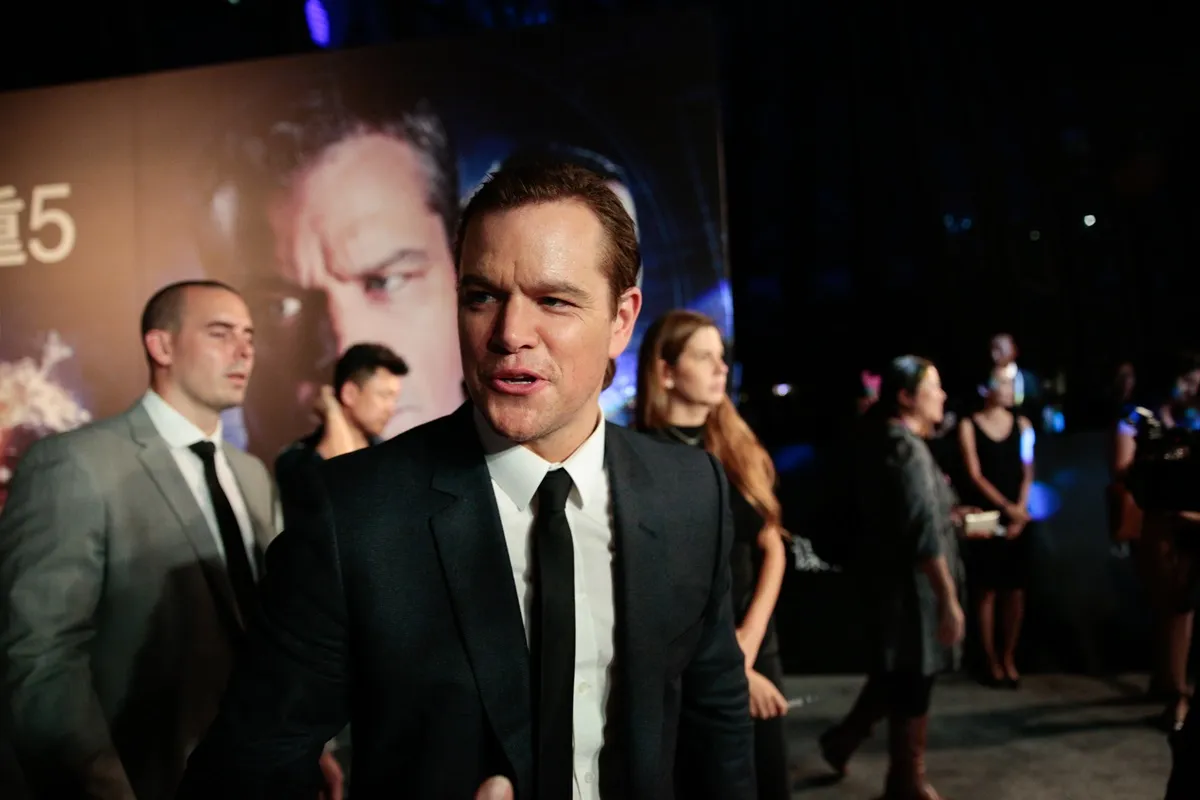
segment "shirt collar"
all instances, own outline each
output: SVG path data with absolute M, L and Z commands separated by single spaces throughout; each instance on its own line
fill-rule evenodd
M 604 479 L 604 460 L 606 424 L 598 408 L 597 413 L 599 421 L 593 433 L 564 463 L 554 464 L 545 460 L 529 449 L 497 435 L 476 407 L 473 412 L 473 420 L 485 453 L 485 458 L 491 478 L 522 512 L 529 506 L 547 472 L 556 468 L 566 469 L 574 485 L 569 501 L 584 509 L 594 507 L 598 503 L 607 503 Z
M 220 420 L 212 436 L 207 436 L 195 425 L 153 390 L 148 390 L 142 400 L 142 404 L 159 434 L 171 448 L 186 448 L 200 441 L 208 440 L 221 447 L 223 427 Z

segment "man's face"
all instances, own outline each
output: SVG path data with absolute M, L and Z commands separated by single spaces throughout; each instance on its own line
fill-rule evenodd
M 389 421 L 393 418 L 400 399 L 402 378 L 382 368 L 378 368 L 375 372 L 360 383 L 350 381 L 342 387 L 339 398 L 351 422 L 369 436 L 382 436 Z
M 600 269 L 607 236 L 599 220 L 586 205 L 573 201 L 559 201 L 492 213 L 472 221 L 464 238 L 460 282 L 459 329 L 464 377 L 473 400 L 495 430 L 508 439 L 523 443 L 550 460 L 562 460 L 588 435 L 598 421 L 598 401 L 608 360 L 622 353 L 629 340 L 642 302 L 639 289 L 628 290 L 613 310 L 608 280 Z
M 273 363 L 275 351 L 285 353 L 279 362 L 294 372 L 296 362 L 306 363 L 305 382 L 295 394 L 296 409 L 308 409 L 320 381 L 347 346 L 364 341 L 383 343 L 402 356 L 410 368 L 403 399 L 382 432 L 390 436 L 453 411 L 462 400 L 455 320 L 455 282 L 452 256 L 442 218 L 429 207 L 426 169 L 416 151 L 408 144 L 383 135 L 372 134 L 353 137 L 330 148 L 270 210 L 277 264 L 266 289 L 273 311 L 263 339 L 270 335 Z M 295 386 L 295 376 L 279 384 Z
M 1186 403 L 1190 403 L 1194 402 L 1200 392 L 1200 371 L 1192 371 L 1182 375 L 1177 379 L 1176 386 L 1176 398 L 1181 402 Z
M 186 290 L 179 328 L 174 332 L 151 332 L 151 336 L 163 336 L 162 348 L 158 356 L 165 365 L 164 379 L 190 402 L 215 412 L 242 405 L 254 363 L 254 331 L 248 307 L 238 295 L 220 288 L 192 287 Z
M 1002 334 L 994 337 L 991 343 L 990 352 L 993 363 L 997 366 L 1005 366 L 1014 362 L 1017 356 L 1017 350 L 1013 339 L 1010 335 Z

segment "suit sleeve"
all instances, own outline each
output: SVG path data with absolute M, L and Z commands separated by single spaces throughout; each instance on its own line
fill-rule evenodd
M 89 650 L 94 634 L 94 617 L 102 594 L 106 554 L 106 507 L 91 475 L 58 438 L 36 442 L 20 463 L 11 482 L 8 499 L 0 518 L 0 608 L 6 611 L 0 629 L 0 651 L 4 656 L 4 689 L 11 713 L 14 745 L 32 789 L 48 796 L 69 793 L 110 800 L 133 798 L 133 792 L 113 744 L 104 713 L 94 689 Z
M 709 456 L 719 501 L 715 539 L 716 553 L 711 593 L 705 614 L 704 629 L 695 656 L 683 673 L 679 740 L 682 750 L 678 761 L 689 774 L 687 784 L 694 789 L 691 796 L 721 800 L 753 800 L 757 797 L 753 752 L 753 725 L 749 711 L 749 698 L 744 658 L 736 639 L 731 589 L 730 551 L 734 534 L 729 496 L 729 486 L 719 462 Z
M 178 797 L 205 800 L 214 797 L 290 798 L 315 797 L 322 784 L 318 761 L 325 745 L 349 720 L 347 615 L 331 511 L 323 485 L 315 470 L 309 470 L 305 509 L 288 518 L 289 527 L 274 540 L 266 554 L 266 571 L 260 584 L 259 609 L 247 631 L 247 639 L 231 677 L 216 720 L 189 759 Z

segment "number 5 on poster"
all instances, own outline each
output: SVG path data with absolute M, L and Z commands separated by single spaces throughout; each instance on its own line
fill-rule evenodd
M 21 236 L 21 214 L 27 207 L 25 200 L 20 197 L 15 186 L 0 186 L 0 267 L 14 267 L 26 264 L 29 256 L 42 264 L 53 264 L 65 260 L 73 250 L 76 242 L 76 228 L 74 220 L 67 211 L 52 204 L 71 197 L 71 186 L 65 183 L 36 185 L 29 194 L 28 241 L 23 243 Z

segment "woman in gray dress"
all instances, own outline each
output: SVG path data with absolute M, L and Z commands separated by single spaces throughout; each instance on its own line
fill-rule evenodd
M 958 598 L 959 570 L 955 532 L 955 499 L 924 440 L 941 420 L 946 397 L 936 368 L 924 359 L 907 355 L 893 360 L 883 372 L 878 401 L 866 417 L 857 445 L 857 537 L 853 567 L 859 580 L 871 650 L 869 677 L 848 717 L 820 737 L 825 760 L 842 775 L 851 756 L 882 718 L 888 718 L 890 763 L 883 800 L 938 800 L 939 794 L 925 781 L 924 760 L 928 714 L 935 675 L 952 666 L 953 648 L 963 637 L 964 617 Z

